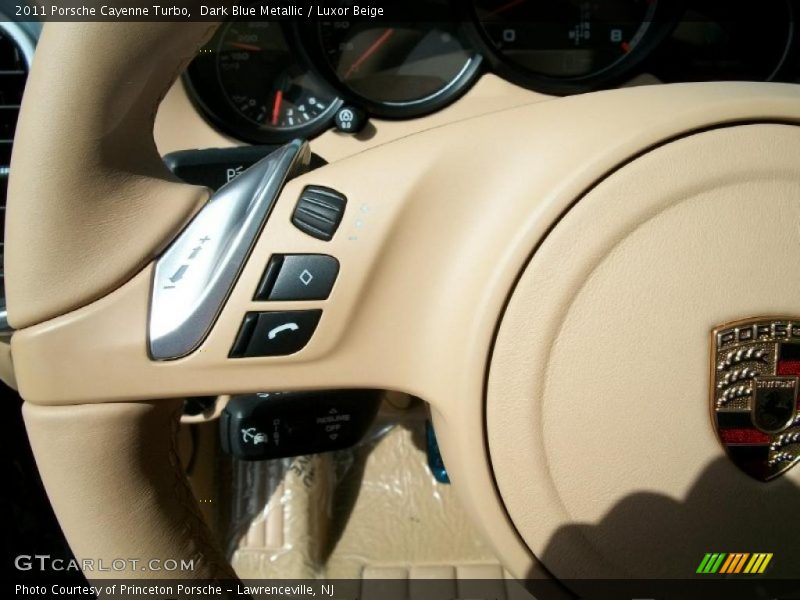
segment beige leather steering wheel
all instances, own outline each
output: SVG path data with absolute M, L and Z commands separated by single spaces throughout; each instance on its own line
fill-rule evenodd
M 207 24 L 47 24 L 36 54 L 16 137 L 8 213 L 7 292 L 14 364 L 31 441 L 51 502 L 77 557 L 197 557 L 196 578 L 234 576 L 209 538 L 176 457 L 174 436 L 182 397 L 267 390 L 374 388 L 408 392 L 430 403 L 445 462 L 464 504 L 509 570 L 518 577 L 689 577 L 705 552 L 773 552 L 773 574 L 798 575 L 791 551 L 800 533 L 796 512 L 800 468 L 766 484 L 747 475 L 726 458 L 709 418 L 711 330 L 725 323 L 751 317 L 800 317 L 800 126 L 800 89 L 793 85 L 729 83 L 637 87 L 539 102 L 425 131 L 296 176 L 284 167 L 271 213 L 211 314 L 208 331 L 199 324 L 183 350 L 154 359 L 151 334 L 158 263 L 194 216 L 202 214 L 210 192 L 178 182 L 165 170 L 152 139 L 153 120 L 159 100 L 213 29 Z M 253 294 L 271 254 L 318 253 L 336 256 L 341 269 L 329 299 L 313 303 L 253 301 Z M 229 358 L 246 312 L 321 309 L 322 316 L 307 346 L 289 356 Z M 348 197 L 344 219 L 332 241 L 316 240 L 290 224 L 297 199 L 308 184 L 329 187 Z M 297 146 L 289 162 L 302 163 L 304 150 Z

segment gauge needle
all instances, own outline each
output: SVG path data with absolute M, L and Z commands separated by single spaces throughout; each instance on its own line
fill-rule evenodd
M 507 11 L 525 2 L 525 0 L 511 0 L 507 2 L 489 13 L 489 16 L 495 16 Z
M 233 47 L 244 50 L 254 52 L 259 52 L 263 49 L 258 46 L 251 44 L 231 41 L 227 43 Z
M 347 70 L 344 76 L 344 79 L 349 79 L 367 59 L 375 53 L 394 33 L 394 28 L 386 28 L 382 34 L 353 62 Z
M 621 43 L 621 46 L 624 52 L 626 53 L 630 52 L 631 48 L 630 44 L 627 42 L 625 41 Z
M 280 112 L 281 105 L 283 100 L 283 90 L 278 90 L 275 95 L 273 105 L 271 120 L 271 125 L 277 125 Z

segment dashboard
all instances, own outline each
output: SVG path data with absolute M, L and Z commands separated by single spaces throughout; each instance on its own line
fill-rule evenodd
M 800 0 L 763 0 L 757 4 L 711 0 L 471 0 L 464 2 L 441 0 L 413 0 L 427 20 L 401 23 L 362 19 L 263 22 L 247 20 L 226 22 L 187 69 L 183 79 L 188 95 L 203 117 L 217 130 L 240 141 L 263 144 L 281 143 L 296 137 L 312 138 L 336 125 L 345 132 L 352 117 L 408 120 L 440 111 L 466 93 L 484 73 L 492 73 L 516 86 L 549 95 L 567 95 L 622 86 L 642 75 L 663 83 L 724 80 L 800 82 L 800 62 L 795 18 Z

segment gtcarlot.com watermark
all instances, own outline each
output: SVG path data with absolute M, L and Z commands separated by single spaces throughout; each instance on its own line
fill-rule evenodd
M 55 558 L 48 555 L 17 555 L 14 561 L 15 568 L 19 571 L 60 572 L 78 571 L 89 572 L 128 572 L 132 571 L 169 572 L 191 572 L 195 570 L 195 559 L 151 559 L 145 560 L 134 558 L 97 559 L 86 558 L 80 559 L 71 559 Z

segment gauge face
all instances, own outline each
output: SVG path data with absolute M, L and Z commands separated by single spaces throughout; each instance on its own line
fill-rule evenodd
M 428 23 L 378 23 L 367 21 L 327 21 L 318 23 L 318 36 L 322 57 L 336 81 L 376 114 L 387 116 L 410 116 L 423 113 L 440 107 L 457 96 L 473 78 L 480 63 L 480 56 L 463 41 L 457 21 L 443 19 Z M 436 15 L 447 9 L 446 4 L 429 0 L 422 4 L 431 5 L 428 14 Z
M 792 5 L 788 0 L 762 0 L 755 15 L 753 5 L 711 0 L 687 0 L 685 14 L 670 35 L 655 53 L 652 63 L 652 73 L 664 82 L 683 81 L 737 80 L 761 81 L 779 79 L 781 68 L 789 56 L 793 38 L 794 20 Z
M 308 137 L 322 130 L 329 122 L 341 102 L 323 81 L 299 63 L 289 48 L 279 22 L 233 22 L 225 26 L 189 70 L 190 81 L 200 101 L 217 123 L 244 138 L 257 141 L 280 142 L 295 137 Z
M 577 80 L 600 76 L 625 63 L 636 54 L 652 25 L 656 9 L 656 0 L 475 0 L 475 9 L 479 26 L 493 48 L 507 62 L 532 74 L 548 78 Z

